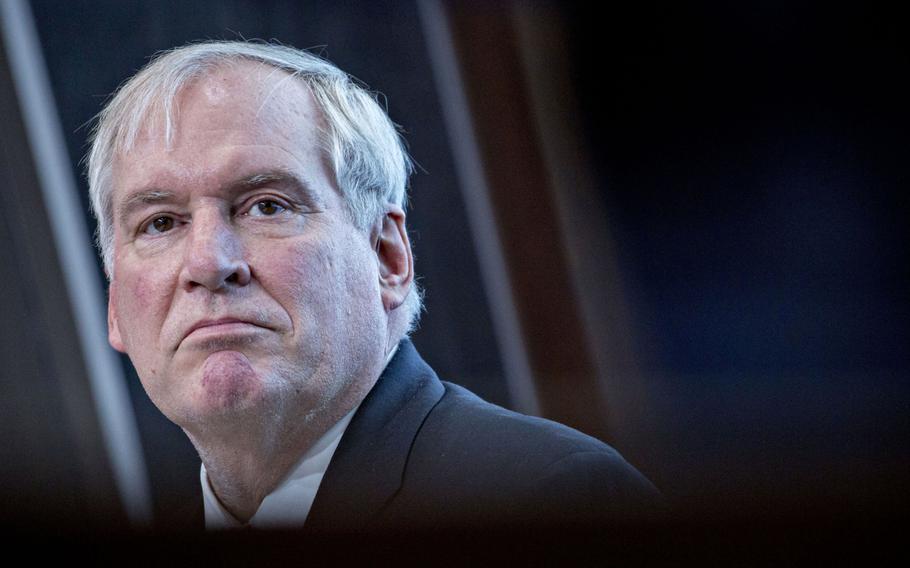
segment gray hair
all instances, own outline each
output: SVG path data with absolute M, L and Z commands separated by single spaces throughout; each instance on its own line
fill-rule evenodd
M 382 216 L 387 202 L 405 208 L 407 183 L 414 168 L 395 125 L 371 93 L 355 80 L 330 62 L 307 52 L 276 44 L 239 41 L 209 41 L 188 45 L 157 54 L 150 63 L 122 85 L 98 116 L 90 137 L 90 149 L 86 157 L 89 192 L 93 211 L 98 221 L 96 238 L 107 274 L 113 274 L 113 246 L 114 242 L 111 176 L 114 157 L 131 149 L 149 117 L 156 114 L 164 117 L 164 142 L 169 145 L 173 139 L 177 95 L 192 81 L 221 66 L 242 61 L 258 62 L 286 71 L 308 87 L 324 116 L 327 127 L 321 141 L 352 219 L 358 228 L 366 230 Z M 421 309 L 421 295 L 415 280 L 404 306 L 409 330 L 415 323 Z

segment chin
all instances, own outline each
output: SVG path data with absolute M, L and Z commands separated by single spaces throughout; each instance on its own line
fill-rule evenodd
M 171 408 L 171 412 L 165 412 L 166 417 L 186 431 L 201 434 L 207 431 L 212 432 L 219 431 L 224 433 L 237 429 L 247 429 L 252 422 L 261 420 L 263 412 L 264 398 L 260 389 L 251 389 L 248 385 L 242 385 L 236 389 L 226 389 L 218 393 L 200 392 L 189 400 L 179 401 L 182 403 Z
M 209 422 L 224 416 L 236 417 L 245 412 L 252 412 L 258 409 L 264 397 L 264 388 L 262 377 L 254 369 L 245 355 L 235 351 L 221 351 L 212 354 L 207 357 L 196 380 L 196 386 L 192 399 L 191 408 L 186 409 L 186 417 L 192 422 Z

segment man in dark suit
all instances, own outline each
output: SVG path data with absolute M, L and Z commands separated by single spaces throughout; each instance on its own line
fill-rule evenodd
M 99 225 L 99 242 L 110 282 L 109 337 L 112 346 L 129 355 L 150 398 L 167 417 L 182 427 L 200 454 L 206 525 L 334 529 L 591 521 L 643 514 L 654 502 L 655 489 L 608 446 L 565 427 L 500 409 L 453 385 L 440 382 L 405 337 L 421 309 L 404 215 L 406 185 L 411 166 L 394 126 L 373 97 L 336 67 L 307 53 L 279 46 L 236 42 L 211 42 L 185 46 L 158 57 L 125 84 L 98 117 L 87 164 L 91 197 Z

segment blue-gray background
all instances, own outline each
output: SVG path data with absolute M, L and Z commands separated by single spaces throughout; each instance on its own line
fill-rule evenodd
M 906 503 L 908 409 L 906 220 L 907 48 L 899 18 L 871 7 L 843 9 L 786 2 L 757 2 L 751 7 L 733 7 L 717 2 L 672 9 L 592 8 L 566 3 L 558 8 L 568 24 L 575 91 L 579 94 L 586 143 L 597 164 L 597 178 L 617 248 L 619 275 L 629 296 L 639 361 L 650 397 L 652 447 L 620 448 L 674 499 L 712 511 L 729 507 L 764 513 L 777 507 L 859 512 L 901 510 Z M 85 150 L 86 124 L 116 86 L 158 50 L 204 38 L 274 38 L 298 47 L 320 47 L 324 55 L 387 96 L 390 114 L 403 128 L 421 170 L 414 178 L 409 222 L 429 309 L 413 340 L 442 375 L 463 383 L 495 402 L 510 405 L 500 362 L 416 7 L 412 2 L 193 1 L 35 0 L 31 1 L 75 172 Z M 197 497 L 198 460 L 178 429 L 159 416 L 129 374 L 159 514 Z

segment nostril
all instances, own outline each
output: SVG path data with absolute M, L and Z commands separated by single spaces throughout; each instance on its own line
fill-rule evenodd
M 237 272 L 236 271 L 232 273 L 225 279 L 225 283 L 230 283 L 234 284 L 238 283 L 239 277 Z

